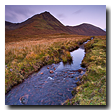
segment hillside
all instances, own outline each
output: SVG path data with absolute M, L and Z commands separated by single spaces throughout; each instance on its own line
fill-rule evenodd
M 76 26 L 65 26 L 58 20 L 52 15 L 48 12 L 44 11 L 46 12 L 40 13 L 42 14 L 37 14 L 23 22 L 19 23 L 13 23 L 5 21 L 5 36 L 8 37 L 19 37 L 28 35 L 29 36 L 47 34 L 66 34 L 83 35 L 91 36 L 96 35 L 104 35 L 107 33 L 98 27 L 94 26 L 93 25 L 84 23 L 80 25 Z
M 24 35 L 35 34 L 33 35 L 38 34 L 47 34 L 62 33 L 71 33 L 71 30 L 66 27 L 59 21 L 53 16 L 48 12 L 46 12 L 39 14 L 35 15 L 32 17 L 21 23 L 11 23 L 6 21 L 5 23 L 6 29 L 5 27 L 6 31 L 13 33 L 12 32 L 14 33 L 12 34 L 26 34 Z
M 72 31 L 72 32 L 77 34 L 80 35 L 86 35 L 90 36 L 97 35 L 106 35 L 106 32 L 104 31 L 100 28 L 90 24 L 84 23 L 82 24 L 81 24 L 77 26 L 68 26 L 66 27 Z

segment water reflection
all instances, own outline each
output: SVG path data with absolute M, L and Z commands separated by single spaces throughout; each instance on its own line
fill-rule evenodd
M 60 63 L 56 71 L 70 70 L 75 70 L 82 69 L 81 65 L 79 64 L 81 64 L 83 59 L 85 55 L 85 51 L 84 44 L 85 44 L 89 41 L 91 40 L 88 40 L 85 42 L 81 45 L 80 45 L 78 49 L 71 52 L 70 53 L 72 57 L 72 61 L 66 63 L 60 62 Z M 93 39 L 93 38 L 94 37 L 90 38 Z
M 65 63 L 61 62 L 60 63 L 60 64 L 57 69 L 57 71 L 68 70 L 66 69 L 71 70 L 77 70 L 83 67 L 80 66 L 82 65 L 80 65 L 85 55 L 85 53 L 84 44 L 80 46 L 81 47 L 76 50 L 72 52 L 70 52 L 70 53 L 72 57 L 72 62 Z

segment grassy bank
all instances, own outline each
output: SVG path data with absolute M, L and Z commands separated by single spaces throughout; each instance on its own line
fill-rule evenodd
M 106 36 L 99 36 L 101 37 L 96 37 L 85 45 L 86 53 L 86 55 L 82 63 L 82 66 L 86 67 L 87 69 L 86 73 L 82 76 L 80 85 L 73 89 L 75 90 L 71 93 L 75 96 L 71 99 L 69 99 L 65 102 L 62 104 L 69 105 L 106 105 Z
M 20 83 L 31 74 L 36 71 L 37 71 L 43 66 L 48 64 L 57 63 L 60 61 L 67 62 L 68 60 L 72 60 L 71 56 L 69 51 L 71 51 L 78 48 L 80 43 L 82 43 L 91 37 L 86 36 L 82 36 L 74 37 L 69 35 L 69 38 L 67 35 L 67 37 L 60 35 L 56 35 L 56 37 L 55 39 L 53 35 L 51 39 L 51 36 L 44 38 L 38 40 L 38 39 L 35 40 L 34 38 L 29 40 L 24 40 L 19 42 L 6 42 L 5 47 L 5 92 L 7 93 L 13 86 L 18 84 L 19 83 Z M 14 39 L 12 40 L 14 41 Z

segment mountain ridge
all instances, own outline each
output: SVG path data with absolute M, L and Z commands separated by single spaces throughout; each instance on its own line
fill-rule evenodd
M 84 35 L 90 36 L 95 35 L 106 35 L 106 32 L 102 30 L 102 29 L 91 24 L 85 23 L 75 26 L 65 26 L 57 19 L 52 15 L 49 12 L 45 11 L 45 12 L 38 14 L 35 15 L 20 23 L 13 23 L 6 21 L 5 22 L 5 31 L 7 36 L 7 34 L 10 35 L 8 34 L 19 35 L 23 34 L 26 35 L 31 35 L 48 34 L 56 34 L 63 33 L 67 34 Z
M 107 33 L 105 31 L 98 27 L 91 24 L 86 23 L 82 23 L 82 24 L 75 26 L 67 26 L 68 28 L 79 35 L 92 35 L 90 36 L 97 35 L 104 35 Z

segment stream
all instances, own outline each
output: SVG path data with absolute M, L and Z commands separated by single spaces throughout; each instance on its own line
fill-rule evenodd
M 90 40 L 87 40 L 84 44 L 81 45 L 80 45 L 78 49 L 71 52 L 70 53 L 72 57 L 72 62 L 68 62 L 65 64 L 62 62 L 56 63 L 58 64 L 47 65 L 41 68 L 39 72 L 34 73 L 24 80 L 24 82 L 12 88 L 5 96 L 5 104 L 8 105 L 61 105 L 65 100 L 70 99 L 73 97 L 71 93 L 71 92 L 75 86 L 76 88 L 76 82 L 80 81 L 79 77 L 85 74 L 86 68 L 82 68 L 81 65 L 80 65 L 85 55 L 85 52 L 84 45 L 86 43 Z M 82 71 L 79 71 L 80 70 Z

